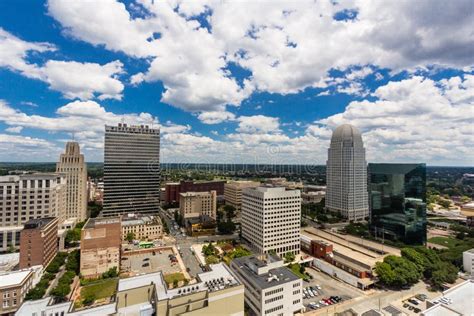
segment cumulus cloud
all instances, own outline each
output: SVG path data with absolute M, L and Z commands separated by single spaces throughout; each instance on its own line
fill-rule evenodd
M 32 53 L 40 53 L 56 50 L 55 46 L 48 43 L 32 43 L 24 41 L 0 28 L 0 67 L 5 67 L 13 71 L 16 71 L 29 78 L 41 80 L 47 83 L 52 90 L 60 91 L 65 98 L 72 99 L 78 98 L 83 100 L 94 98 L 96 94 L 100 100 L 111 98 L 114 99 L 121 99 L 121 94 L 124 88 L 117 75 L 123 73 L 123 64 L 118 60 L 102 65 L 95 63 L 49 60 L 43 65 L 28 62 L 28 56 Z
M 233 113 L 226 111 L 211 111 L 209 112 L 203 112 L 198 115 L 198 119 L 202 122 L 206 124 L 218 124 L 227 121 L 231 121 L 235 119 L 235 115 Z
M 13 133 L 20 133 L 22 131 L 23 127 L 21 126 L 15 126 L 13 127 L 9 127 L 5 129 L 6 132 Z
M 352 81 L 371 74 L 374 69 L 366 65 L 389 69 L 395 72 L 405 69 L 423 68 L 432 65 L 464 69 L 474 63 L 472 32 L 474 21 L 471 0 L 456 1 L 447 5 L 442 1 L 395 1 L 388 4 L 378 1 L 355 0 L 350 2 L 314 1 L 310 0 L 293 2 L 283 1 L 242 3 L 225 1 L 201 1 L 191 4 L 187 1 L 157 1 L 141 0 L 137 3 L 145 13 L 134 18 L 123 3 L 112 0 L 102 1 L 98 4 L 87 2 L 66 3 L 58 0 L 49 0 L 48 13 L 59 21 L 67 34 L 75 38 L 138 58 L 146 58 L 151 61 L 147 71 L 133 75 L 130 82 L 137 84 L 143 81 L 162 81 L 165 88 L 161 101 L 192 112 L 224 111 L 227 105 L 238 105 L 256 90 L 281 94 L 296 93 L 310 87 L 324 88 L 337 82 L 328 82 L 330 70 L 350 71 L 355 66 L 362 68 L 347 75 L 348 84 L 337 88 L 344 93 L 365 95 L 366 91 Z M 250 74 L 239 84 L 229 70 L 229 64 L 245 69 Z M 337 12 L 354 12 L 352 17 L 341 20 L 335 19 Z
M 237 129 L 238 132 L 251 134 L 252 133 L 260 133 L 260 134 L 272 132 L 278 132 L 280 124 L 279 122 L 279 118 L 263 116 L 264 115 L 257 115 L 253 116 L 240 116 L 237 120 L 239 121 L 239 125 Z
M 411 160 L 425 162 L 449 163 L 474 161 L 474 156 L 471 149 L 474 145 L 474 131 L 472 127 L 474 120 L 474 86 L 472 82 L 474 76 L 469 75 L 451 77 L 439 82 L 418 76 L 396 82 L 390 82 L 386 85 L 378 88 L 373 94 L 376 100 L 352 101 L 343 112 L 329 117 L 318 122 L 332 128 L 344 123 L 353 124 L 362 130 L 365 143 L 368 150 L 368 159 L 374 161 L 404 161 Z

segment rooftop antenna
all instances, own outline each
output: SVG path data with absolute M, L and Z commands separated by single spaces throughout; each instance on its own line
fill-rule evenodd
M 75 133 L 73 130 L 72 135 L 72 141 L 75 141 Z

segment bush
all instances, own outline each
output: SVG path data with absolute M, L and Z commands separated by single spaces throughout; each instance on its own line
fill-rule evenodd
M 91 305 L 96 300 L 96 296 L 92 293 L 87 293 L 83 299 L 82 304 L 88 306 L 86 305 Z
M 117 267 L 112 267 L 107 271 L 102 274 L 102 278 L 105 279 L 110 278 L 114 278 L 118 276 L 118 274 Z

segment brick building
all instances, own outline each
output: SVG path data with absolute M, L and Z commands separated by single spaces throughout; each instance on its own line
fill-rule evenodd
M 203 192 L 216 191 L 217 196 L 221 196 L 224 195 L 224 184 L 227 182 L 223 180 L 218 180 L 214 181 L 182 181 L 178 183 L 170 183 L 166 184 L 165 189 L 165 198 L 164 202 L 168 204 L 176 202 L 179 203 L 180 197 L 180 193 L 193 192 Z
M 120 263 L 120 252 L 122 236 L 121 220 L 120 217 L 113 217 L 109 218 L 90 218 L 84 226 L 81 232 L 81 249 L 80 272 L 85 278 L 95 278 L 112 268 L 116 266 L 119 271 Z
M 52 217 L 46 217 L 44 218 L 32 219 L 25 223 L 24 227 L 20 234 L 20 269 L 28 268 L 37 265 L 47 266 L 55 256 L 58 250 L 57 234 L 58 226 L 58 218 Z

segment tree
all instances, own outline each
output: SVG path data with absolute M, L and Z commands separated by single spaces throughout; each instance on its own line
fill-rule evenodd
M 212 243 L 211 241 L 207 246 L 205 244 L 202 248 L 202 252 L 206 257 L 212 255 L 214 255 L 216 251 L 216 249 Z
M 379 279 L 382 283 L 389 285 L 394 284 L 395 280 L 395 274 L 391 267 L 388 263 L 382 262 L 378 262 L 376 263 L 375 272 L 376 272 Z
M 288 252 L 284 255 L 284 259 L 285 263 L 289 263 L 295 260 L 295 256 L 292 252 Z
M 227 219 L 229 220 L 235 217 L 235 213 L 236 209 L 234 206 L 230 205 L 226 205 L 224 206 L 224 210 L 226 213 Z
M 233 234 L 236 228 L 235 224 L 229 219 L 226 220 L 228 221 L 223 222 L 222 220 L 217 226 L 218 232 L 222 234 Z
M 220 262 L 219 258 L 217 256 L 213 255 L 210 255 L 206 257 L 206 264 L 216 264 Z
M 423 273 L 427 267 L 429 263 L 427 259 L 423 257 L 421 253 L 417 252 L 415 249 L 411 248 L 402 248 L 401 253 L 402 257 L 406 258 L 412 262 L 417 266 L 419 273 Z
M 126 239 L 130 244 L 135 238 L 135 233 L 131 232 L 129 232 L 128 234 L 127 232 Z

